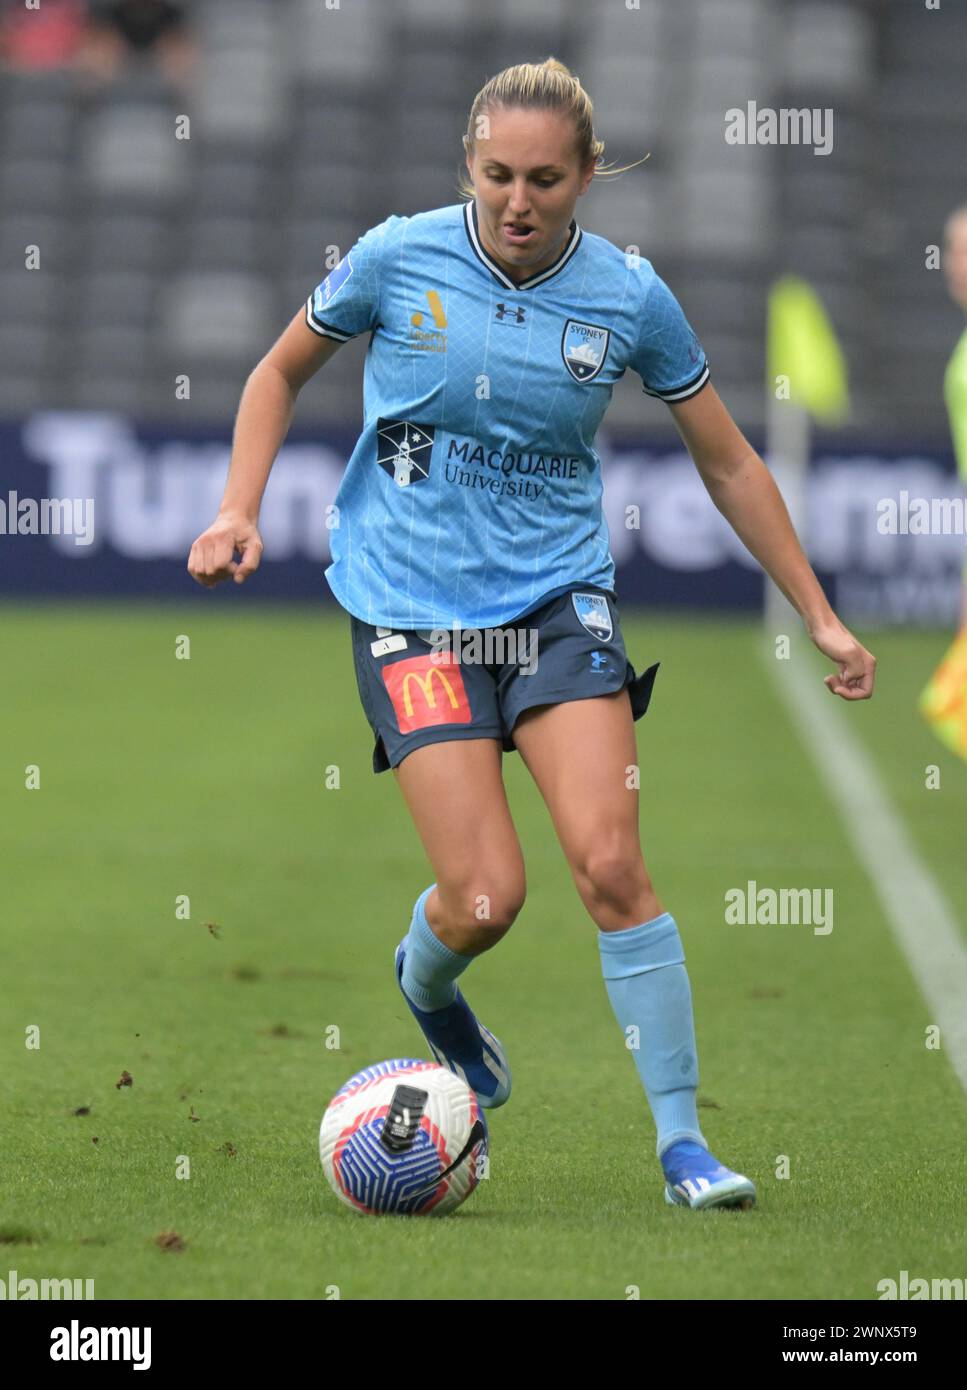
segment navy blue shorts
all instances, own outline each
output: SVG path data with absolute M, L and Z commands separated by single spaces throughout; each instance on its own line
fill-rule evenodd
M 375 774 L 397 766 L 414 748 L 455 738 L 500 738 L 504 751 L 514 751 L 513 727 L 520 714 L 531 706 L 577 700 L 618 691 L 628 684 L 633 718 L 638 720 L 648 708 L 659 662 L 637 676 L 626 654 L 614 593 L 588 586 L 556 596 L 532 612 L 501 628 L 454 629 L 442 643 L 443 630 L 402 630 L 371 626 L 350 614 L 356 680 L 365 713 L 375 737 L 373 768 Z

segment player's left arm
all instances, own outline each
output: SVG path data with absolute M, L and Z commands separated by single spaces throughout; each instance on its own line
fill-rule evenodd
M 836 674 L 825 676 L 825 684 L 834 693 L 848 700 L 867 699 L 873 694 L 876 660 L 836 617 L 802 549 L 782 497 L 768 469 L 736 425 L 711 383 L 687 401 L 668 404 L 675 423 L 712 499 L 753 556 L 797 610 L 814 645 L 839 666 Z

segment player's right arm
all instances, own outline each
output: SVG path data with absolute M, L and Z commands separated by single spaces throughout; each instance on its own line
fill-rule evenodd
M 229 473 L 216 521 L 192 543 L 187 569 L 195 580 L 208 588 L 230 577 L 240 584 L 258 567 L 263 547 L 257 523 L 262 498 L 273 463 L 286 436 L 299 390 L 329 359 L 341 345 L 338 340 L 318 334 L 308 327 L 303 305 L 274 345 L 249 374 L 243 390 L 235 422 Z M 237 550 L 242 558 L 237 563 L 233 557 Z

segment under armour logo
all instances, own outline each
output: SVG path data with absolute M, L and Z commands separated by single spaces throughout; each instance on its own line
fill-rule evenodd
M 496 317 L 497 321 L 504 321 L 506 317 L 511 317 L 513 322 L 517 324 L 523 324 L 525 320 L 525 312 L 524 308 L 513 306 L 509 307 L 502 303 L 496 304 Z

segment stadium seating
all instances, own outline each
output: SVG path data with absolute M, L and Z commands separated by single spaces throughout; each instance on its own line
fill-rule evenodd
M 185 416 L 172 384 L 180 371 L 192 375 L 192 417 L 216 422 L 233 415 L 244 377 L 327 270 L 326 257 L 392 212 L 406 214 L 456 201 L 463 121 L 475 92 L 499 67 L 552 52 L 575 68 L 595 99 L 597 127 L 610 161 L 648 161 L 594 189 L 577 205 L 581 225 L 649 258 L 678 295 L 709 351 L 715 382 L 743 424 L 754 432 L 763 421 L 763 327 L 768 283 L 786 269 L 805 274 L 822 294 L 846 348 L 854 390 L 854 427 L 943 439 L 938 380 L 961 323 L 937 273 L 925 269 L 926 248 L 940 241 L 944 215 L 967 195 L 954 181 L 967 135 L 967 91 L 961 78 L 967 14 L 945 6 L 943 31 L 924 7 L 883 0 L 874 7 L 850 0 L 641 0 L 638 9 L 572 0 L 505 0 L 484 7 L 455 0 L 356 0 L 331 11 L 314 0 L 207 0 L 193 10 L 200 60 L 194 97 L 169 88 L 156 69 L 137 63 L 105 91 L 91 91 L 68 73 L 4 73 L 0 91 L 0 237 L 3 247 L 0 411 L 9 416 L 37 404 L 122 408 L 173 419 Z M 754 98 L 760 107 L 833 108 L 835 141 L 829 157 L 803 147 L 726 144 L 723 113 Z M 300 419 L 336 423 L 358 415 L 364 341 L 346 346 L 302 395 Z M 618 384 L 610 424 L 670 429 L 665 412 L 629 379 Z M 29 245 L 40 247 L 41 268 L 26 276 L 17 268 Z M 190 116 L 190 140 L 174 139 L 175 118 Z

